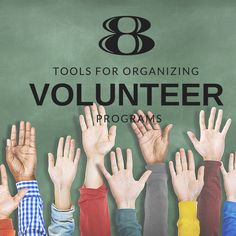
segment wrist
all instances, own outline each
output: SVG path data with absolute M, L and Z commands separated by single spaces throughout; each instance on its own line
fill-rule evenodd
M 71 199 L 71 195 L 70 193 L 71 187 L 68 186 L 54 185 L 55 203 L 55 205 L 58 210 L 67 210 L 71 209 L 72 204 Z
M 32 176 L 17 176 L 14 178 L 16 183 L 25 181 L 29 181 L 36 180 L 35 175 L 30 175 Z
M 234 195 L 230 196 L 227 196 L 227 201 L 236 202 L 236 196 L 232 196 Z
M 9 216 L 1 215 L 0 213 L 0 220 L 10 219 L 9 218 Z
M 104 155 L 93 154 L 93 155 L 90 154 L 85 156 L 87 156 L 87 162 L 88 162 L 95 165 L 104 163 Z
M 117 208 L 120 209 L 135 209 L 135 200 L 126 200 L 118 202 L 117 203 Z

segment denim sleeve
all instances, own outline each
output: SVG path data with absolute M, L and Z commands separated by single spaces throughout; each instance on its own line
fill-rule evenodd
M 233 202 L 227 201 L 224 203 L 223 214 L 223 220 L 222 235 L 225 236 L 231 236 L 236 235 L 236 202 Z
M 67 211 L 61 211 L 56 208 L 54 204 L 51 207 L 51 224 L 48 229 L 49 236 L 71 236 L 73 233 L 75 229 L 75 224 L 73 216 L 74 211 L 74 207 Z

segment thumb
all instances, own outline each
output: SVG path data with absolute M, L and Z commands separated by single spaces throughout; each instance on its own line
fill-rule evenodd
M 187 134 L 189 138 L 194 146 L 195 147 L 196 147 L 199 141 L 197 139 L 194 133 L 190 131 L 188 131 Z
M 197 177 L 198 181 L 201 181 L 199 182 L 204 183 L 204 171 L 205 167 L 203 166 L 201 166 L 198 170 L 198 176 Z
M 148 170 L 146 171 L 145 171 L 139 180 L 139 183 L 144 187 L 145 184 L 152 172 L 153 171 Z
M 222 175 L 225 176 L 227 173 L 224 166 L 223 162 L 221 162 L 221 166 L 220 167 Z
M 28 191 L 28 189 L 22 189 L 18 191 L 18 192 L 13 198 L 16 205 L 17 206 L 18 206 L 20 202 L 26 194 Z
M 164 141 L 169 141 L 170 132 L 173 127 L 173 124 L 170 124 L 166 126 L 163 131 L 163 138 L 166 140 Z
M 115 142 L 116 134 L 116 126 L 112 125 L 114 126 L 110 127 L 109 132 L 109 140 L 114 143 Z

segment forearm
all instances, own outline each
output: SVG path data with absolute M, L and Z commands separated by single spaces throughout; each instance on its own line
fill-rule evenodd
M 56 208 L 63 211 L 63 210 L 67 210 L 71 209 L 72 204 L 71 203 L 71 194 L 70 192 L 71 188 L 69 187 L 63 187 L 55 185 L 54 186 L 55 203 Z
M 225 236 L 231 236 L 235 234 L 236 230 L 236 202 L 233 202 L 227 201 L 224 203 L 223 214 L 223 218 L 222 235 Z
M 200 234 L 200 229 L 199 222 L 197 218 L 197 202 L 193 201 L 181 201 L 183 202 L 179 202 L 178 207 L 179 205 L 179 219 L 177 224 L 178 228 L 178 236 L 190 236 L 188 235 L 195 236 L 199 236 Z
M 135 209 L 118 209 L 116 212 L 116 223 L 117 231 L 119 236 L 141 236 L 142 234 L 142 230 L 137 220 L 136 213 Z
M 16 184 L 17 188 L 17 190 L 24 189 L 28 189 L 28 191 L 18 207 L 18 224 L 19 226 L 18 231 L 18 236 L 33 235 L 31 234 L 37 235 L 44 236 L 46 235 L 46 231 L 43 218 L 43 204 L 39 191 L 37 181 L 26 181 L 24 182 L 20 182 Z
M 65 211 L 60 210 L 55 207 L 57 206 L 52 205 L 51 208 L 51 223 L 48 229 L 49 235 L 50 236 L 56 236 L 60 235 L 67 236 L 71 236 L 73 233 L 75 229 L 75 224 L 73 216 L 74 211 L 74 207 L 72 207 L 69 209 Z
M 103 178 L 98 166 L 99 164 L 103 164 L 103 162 L 104 158 L 102 157 L 99 158 L 96 158 L 100 160 L 98 161 L 97 162 L 95 157 L 94 159 L 88 158 L 87 160 L 85 176 L 84 185 L 87 188 L 91 188 L 96 189 L 103 185 Z
M 221 190 L 220 173 L 220 169 L 221 163 L 217 161 L 204 161 L 205 170 L 204 179 L 204 186 L 198 199 L 198 216 L 200 223 L 201 232 L 201 236 L 214 236 L 218 235 L 220 223 L 221 198 Z
M 3 236 L 15 236 L 15 231 L 13 227 L 12 220 L 10 219 L 1 219 L 0 222 L 0 235 Z
M 144 210 L 145 208 L 144 231 L 144 236 L 154 236 L 158 233 L 163 236 L 168 236 L 168 189 L 167 182 L 168 176 L 167 178 L 166 163 L 160 163 L 151 166 L 147 166 L 147 169 L 153 171 L 147 182 L 146 189 L 145 203 Z
M 110 219 L 108 205 L 107 194 L 107 190 L 105 186 L 106 185 L 103 185 L 97 189 L 91 188 L 81 187 L 80 190 L 80 198 L 78 203 L 80 208 L 80 234 L 84 236 L 91 236 L 89 235 L 98 236 L 110 236 Z

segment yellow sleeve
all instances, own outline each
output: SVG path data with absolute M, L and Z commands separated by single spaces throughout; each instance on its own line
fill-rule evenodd
M 200 234 L 200 229 L 199 222 L 197 218 L 197 202 L 195 201 L 182 201 L 184 202 L 179 202 L 178 207 L 179 205 L 179 219 L 177 223 L 178 229 L 178 236 L 199 236 Z

